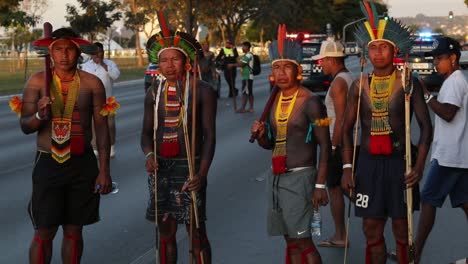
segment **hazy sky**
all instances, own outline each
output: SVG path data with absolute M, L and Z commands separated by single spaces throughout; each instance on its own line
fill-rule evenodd
M 464 3 L 464 0 L 384 0 L 389 6 L 389 16 L 396 17 L 411 16 L 413 17 L 420 13 L 429 16 L 448 16 L 449 11 L 453 11 L 454 15 L 468 15 L 468 9 Z M 42 22 L 51 22 L 54 28 L 60 28 L 58 27 L 69 25 L 65 19 L 66 9 L 66 4 L 70 4 L 78 6 L 78 2 L 74 0 L 49 0 L 49 6 L 47 12 L 44 13 Z

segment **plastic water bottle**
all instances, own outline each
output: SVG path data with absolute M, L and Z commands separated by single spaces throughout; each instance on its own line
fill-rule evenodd
M 118 183 L 116 182 L 112 182 L 112 188 L 110 194 L 115 194 L 119 192 L 119 190 Z
M 311 224 L 311 232 L 312 236 L 321 236 L 321 232 L 322 224 L 321 215 L 319 209 L 317 208 L 318 209 L 313 209 L 313 214 Z
M 118 183 L 116 182 L 112 182 L 111 191 L 109 194 L 115 194 L 119 192 L 119 190 Z M 98 190 L 102 187 L 98 184 L 95 186 L 96 190 Z

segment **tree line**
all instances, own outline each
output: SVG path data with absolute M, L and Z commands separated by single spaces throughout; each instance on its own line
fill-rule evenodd
M 237 43 L 246 39 L 263 44 L 265 41 L 275 39 L 278 24 L 283 23 L 287 25 L 288 31 L 319 33 L 325 33 L 327 23 L 331 24 L 335 35 L 340 38 L 342 27 L 349 22 L 363 17 L 359 5 L 360 0 L 209 0 L 77 0 L 78 6 L 67 4 L 67 13 L 65 17 L 73 29 L 93 41 L 98 33 L 107 34 L 116 21 L 121 21 L 125 27 L 134 33 L 133 41 L 142 64 L 142 53 L 139 47 L 141 43 L 138 32 L 144 32 L 148 38 L 158 30 L 156 12 L 163 6 L 171 25 L 175 25 L 177 30 L 181 30 L 195 35 L 198 25 L 204 25 L 209 28 L 212 43 L 221 44 L 228 39 Z M 47 6 L 47 0 L 9 0 L 0 2 L 0 26 L 11 32 L 19 28 L 26 30 L 35 26 L 40 20 L 40 15 L 31 12 L 34 8 L 25 11 L 24 4 L 42 2 L 42 6 Z M 382 0 L 375 0 L 380 14 L 386 12 L 387 8 Z M 19 46 L 28 41 L 26 35 L 22 41 L 17 40 Z M 33 35 L 29 36 L 30 40 L 40 34 L 40 30 Z

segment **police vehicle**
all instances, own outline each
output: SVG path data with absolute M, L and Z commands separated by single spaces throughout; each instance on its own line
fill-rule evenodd
M 426 32 L 421 32 L 416 35 L 410 52 L 408 56 L 408 61 L 409 65 L 413 72 L 418 74 L 422 79 L 430 91 L 437 92 L 440 88 L 443 82 L 443 77 L 437 73 L 435 66 L 433 62 L 433 57 L 429 54 L 435 47 L 434 42 L 436 38 L 441 36 L 441 34 Z
M 300 32 L 300 33 L 287 34 L 287 37 L 296 40 L 301 41 L 302 45 L 302 60 L 300 63 L 303 69 L 302 75 L 303 77 L 302 85 L 310 90 L 315 93 L 323 97 L 325 96 L 331 82 L 331 77 L 323 74 L 322 69 L 320 65 L 321 60 L 313 60 L 312 57 L 319 54 L 322 41 L 326 40 L 327 36 L 326 34 L 312 34 Z

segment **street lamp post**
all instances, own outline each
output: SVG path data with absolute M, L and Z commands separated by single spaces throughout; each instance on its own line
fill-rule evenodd
M 342 40 L 344 46 L 346 42 L 346 35 L 345 37 L 346 32 L 346 28 L 349 26 L 365 20 L 366 18 L 364 17 L 362 18 L 361 18 L 357 20 L 351 22 L 344 25 L 343 27 Z

